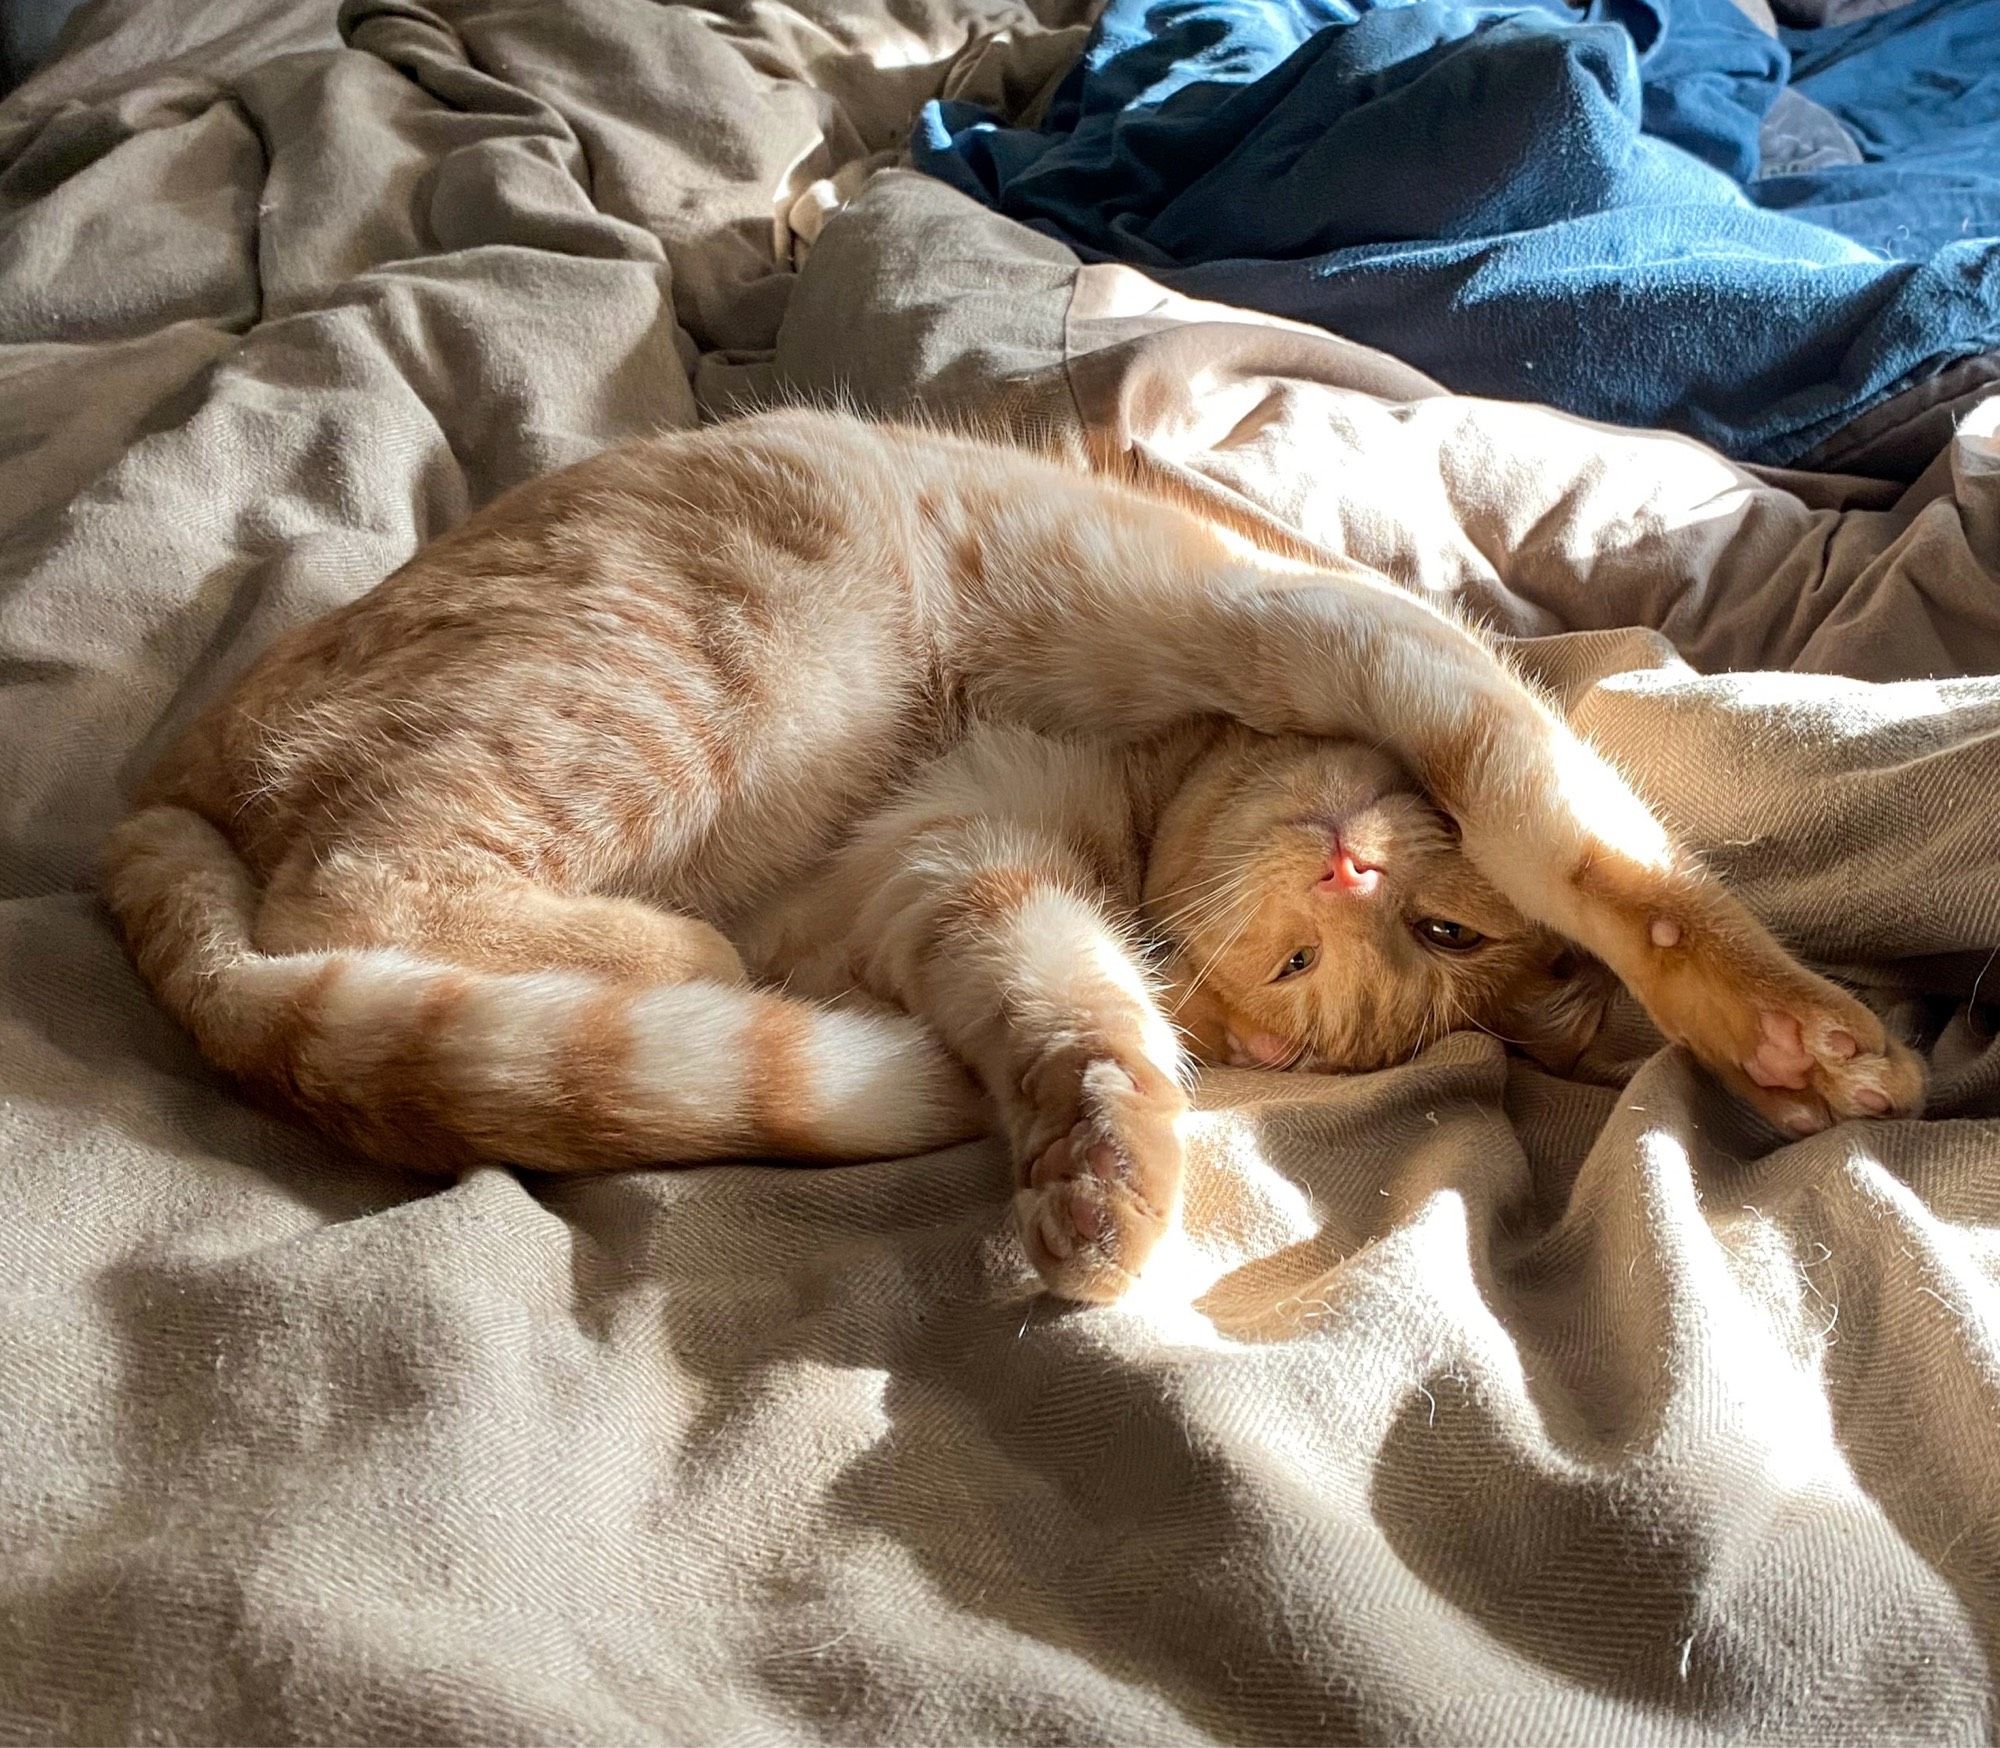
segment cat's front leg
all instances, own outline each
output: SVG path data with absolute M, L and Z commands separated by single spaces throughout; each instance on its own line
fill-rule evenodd
M 1133 954 L 1065 845 L 1016 841 L 1008 845 L 962 843 L 955 873 L 938 880 L 925 917 L 906 916 L 924 939 L 904 981 L 912 1004 L 980 1076 L 1001 1118 L 1016 1175 L 1015 1212 L 1023 1244 L 1049 1290 L 1070 1299 L 1102 1303 L 1122 1296 L 1178 1216 L 1183 1176 L 1184 1056 Z
M 1137 888 L 1137 871 L 1117 867 L 1129 834 L 1100 817 L 1060 830 L 1063 786 L 1079 787 L 1075 749 L 1057 749 L 1053 766 L 1001 795 L 969 782 L 984 761 L 971 756 L 862 837 L 846 858 L 873 866 L 857 937 L 868 944 L 860 967 L 865 983 L 929 1021 L 982 1081 L 998 1113 L 1016 1174 L 1015 1213 L 1023 1245 L 1049 1290 L 1067 1298 L 1104 1303 L 1125 1293 L 1180 1212 L 1187 1059 L 1118 918 L 1112 886 Z M 1034 756 L 1022 736 L 1009 758 Z
M 1920 1058 L 1888 1035 L 1880 1018 L 1854 996 L 1800 964 L 1749 911 L 1711 876 L 1690 867 L 1668 873 L 1601 855 L 1582 865 L 1574 877 L 1608 935 L 1596 945 L 1669 1038 L 1681 1043 L 1782 1129 L 1803 1136 L 1846 1118 L 1912 1115 L 1921 1109 L 1926 1082 Z
M 904 911 L 909 960 L 901 981 L 907 1002 L 933 1024 L 983 1081 L 1001 1119 L 1016 1176 L 1015 1211 L 1023 1244 L 1049 1290 L 1071 1299 L 1102 1303 L 1122 1296 L 1178 1215 L 1183 1174 L 1184 1057 L 1135 957 L 1063 845 L 1015 841 L 1005 845 L 963 843 L 926 897 Z

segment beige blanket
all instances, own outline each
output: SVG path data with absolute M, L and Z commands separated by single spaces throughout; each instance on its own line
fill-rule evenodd
M 2000 680 L 2000 518 L 2000 405 L 1979 409 L 1916 489 L 1761 480 L 1693 445 L 1445 395 L 1398 364 L 1316 333 L 1178 302 L 891 171 L 820 228 L 921 99 L 950 86 L 1029 106 L 1077 45 L 1070 18 L 1000 0 L 348 4 L 337 40 L 320 6 L 98 0 L 64 58 L 0 110 L 0 1740 L 659 1742 L 1976 1741 L 2000 1722 L 2000 1058 L 1988 996 L 2000 983 Z M 1637 1029 L 1606 1041 L 1641 1060 L 1624 1085 L 1557 1081 L 1466 1035 L 1376 1077 L 1215 1075 L 1206 1086 L 1186 1242 L 1132 1304 L 1061 1313 L 1031 1296 L 992 1148 L 830 1171 L 743 1167 L 556 1183 L 489 1169 L 446 1189 L 367 1166 L 232 1099 L 135 986 L 86 887 L 90 849 L 158 740 L 277 631 L 356 593 L 504 484 L 632 433 L 767 396 L 837 392 L 1116 452 L 1481 610 L 1526 648 L 1581 718 L 1807 953 L 1865 979 L 1932 1052 L 1937 1114 L 1787 1144 Z

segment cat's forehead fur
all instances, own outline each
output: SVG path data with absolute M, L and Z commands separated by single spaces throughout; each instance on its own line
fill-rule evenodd
M 1572 976 L 1574 958 L 1559 940 L 1527 922 L 1463 855 L 1454 828 L 1389 756 L 1364 744 L 1229 732 L 1194 768 L 1164 811 L 1147 869 L 1145 901 L 1149 923 L 1168 941 L 1176 1017 L 1202 1055 L 1213 1061 L 1256 1060 L 1311 1068 L 1371 1069 L 1402 1061 L 1448 1030 L 1478 1026 L 1557 1058 L 1581 1046 L 1596 1015 Z M 1322 884 L 1336 840 L 1375 876 L 1365 893 Z M 1455 924 L 1481 938 L 1469 951 L 1449 951 L 1424 939 L 1426 921 Z M 1301 952 L 1312 961 L 1303 973 L 1280 975 Z

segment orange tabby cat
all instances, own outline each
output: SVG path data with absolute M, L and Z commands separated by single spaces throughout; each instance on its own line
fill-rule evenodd
M 487 1159 L 555 1171 L 768 1154 L 842 1160 L 923 1150 L 999 1123 L 1017 1161 L 1021 1234 L 1049 1287 L 1086 1300 L 1117 1296 L 1177 1211 L 1187 1055 L 1276 1066 L 1375 1067 L 1459 1022 L 1492 1025 L 1559 1059 L 1581 1048 L 1596 1014 L 1572 941 L 1623 978 L 1667 1033 L 1788 1128 L 1918 1107 L 1921 1070 L 1863 1005 L 1803 968 L 1671 841 L 1637 796 L 1466 628 L 1370 574 L 1310 572 L 1248 551 L 1182 506 L 1012 450 L 821 414 L 789 413 L 623 447 L 504 496 L 357 602 L 285 637 L 172 751 L 108 846 L 104 888 L 142 974 L 218 1066 L 384 1160 L 446 1171 Z M 1139 953 L 1141 917 L 1165 947 L 1157 968 Z

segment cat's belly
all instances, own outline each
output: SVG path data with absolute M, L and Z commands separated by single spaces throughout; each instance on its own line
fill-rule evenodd
M 806 943 L 826 944 L 834 933 L 845 934 L 854 912 L 852 895 L 834 896 L 830 883 L 840 848 L 856 823 L 878 808 L 942 744 L 934 725 L 920 718 L 892 717 L 843 745 L 797 746 L 765 758 L 755 784 L 746 784 L 719 807 L 712 824 L 687 843 L 664 842 L 631 874 L 628 895 L 707 919 L 729 936 L 755 970 L 766 960 L 783 959 L 782 976 L 802 963 Z M 781 949 L 769 944 L 781 936 L 793 944 Z

